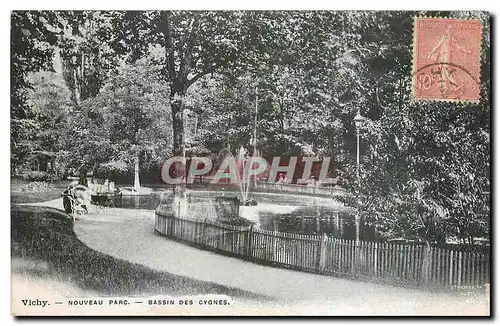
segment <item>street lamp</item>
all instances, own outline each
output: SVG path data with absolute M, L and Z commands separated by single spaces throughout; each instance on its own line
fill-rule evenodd
M 356 202 L 357 207 L 356 208 L 355 225 L 356 223 L 356 245 L 357 247 L 360 239 L 360 225 L 359 202 L 360 179 L 360 129 L 365 119 L 360 113 L 359 108 L 356 115 L 354 118 L 354 122 L 356 127 L 357 143 L 357 167 L 356 165 L 357 173 L 357 177 L 356 181 L 357 185 Z

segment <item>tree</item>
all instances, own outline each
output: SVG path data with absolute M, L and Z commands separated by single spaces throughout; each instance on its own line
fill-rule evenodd
M 360 187 L 356 186 L 355 163 L 345 164 L 342 172 L 350 182 L 345 184 L 351 195 L 344 202 L 359 209 L 365 217 L 365 221 L 376 226 L 390 238 L 416 239 L 422 241 L 443 243 L 452 236 L 472 244 L 475 237 L 487 237 L 489 225 L 489 203 L 488 194 L 490 185 L 489 164 L 489 125 L 490 107 L 489 100 L 488 53 L 489 45 L 486 37 L 483 43 L 482 64 L 482 97 L 480 103 L 454 103 L 436 102 L 428 103 L 411 101 L 411 50 L 394 44 L 411 44 L 413 13 L 380 13 L 374 17 L 382 22 L 366 26 L 366 32 L 377 46 L 383 50 L 366 57 L 369 74 L 365 82 L 370 82 L 374 86 L 366 94 L 368 109 L 362 113 L 371 119 L 362 131 L 361 162 L 361 174 Z M 485 26 L 485 30 L 489 30 L 487 17 L 480 13 L 475 13 Z M 368 39 L 364 46 L 368 49 L 373 47 Z M 440 13 L 441 16 L 454 16 L 454 13 Z
M 69 116 L 73 110 L 70 93 L 61 77 L 56 72 L 37 72 L 29 75 L 27 79 L 32 86 L 26 94 L 26 105 L 29 107 L 33 117 L 33 123 L 29 138 L 27 138 L 30 149 L 30 154 L 27 159 L 35 159 L 43 163 L 42 171 L 47 169 L 48 158 L 50 158 L 51 164 L 50 166 L 51 172 L 59 172 L 64 174 L 64 166 L 62 170 L 56 170 L 55 163 L 62 148 L 61 136 L 65 134 L 69 127 L 68 122 Z
M 58 37 L 56 45 L 56 60 L 59 60 L 62 68 L 62 75 L 71 94 L 71 99 L 75 108 L 75 120 L 81 125 L 87 125 L 87 121 L 80 121 L 85 118 L 86 114 L 79 111 L 83 102 L 96 96 L 109 76 L 110 72 L 114 70 L 120 61 L 120 57 L 116 54 L 108 44 L 109 40 L 113 37 L 113 31 L 111 21 L 113 17 L 113 12 L 92 11 L 57 11 L 55 23 L 50 27 L 58 33 Z M 80 179 L 80 184 L 87 184 L 87 173 L 90 168 L 84 154 L 78 162 Z M 88 136 L 83 129 L 80 138 L 74 139 L 77 143 Z M 99 142 L 95 138 L 92 142 Z M 84 149 L 87 144 L 82 144 Z
M 58 52 L 61 60 L 63 71 L 63 76 L 69 89 L 71 90 L 73 104 L 78 108 L 82 101 L 97 95 L 112 71 L 118 66 L 120 58 L 113 50 L 108 43 L 114 34 L 111 23 L 114 16 L 113 12 L 99 11 L 57 11 L 59 26 Z
M 139 165 L 141 157 L 157 163 L 170 149 L 170 122 L 168 118 L 168 85 L 161 81 L 158 67 L 148 65 L 142 60 L 133 65 L 123 65 L 105 84 L 101 92 L 94 98 L 84 102 L 85 109 L 99 116 L 93 119 L 98 123 L 96 127 L 99 131 L 100 137 L 109 149 L 107 160 L 102 161 L 105 167 L 125 170 L 134 167 L 134 186 L 138 191 L 140 187 L 139 172 Z
M 11 16 L 11 38 L 10 42 L 11 52 L 10 80 L 11 88 L 11 101 L 10 105 L 11 123 L 11 171 L 15 171 L 16 167 L 24 161 L 30 152 L 30 148 L 29 139 L 34 127 L 34 117 L 30 107 L 26 104 L 26 92 L 31 86 L 27 78 L 29 72 L 36 72 L 42 70 L 52 70 L 52 65 L 53 45 L 56 41 L 56 37 L 55 33 L 46 27 L 46 22 L 54 20 L 54 14 L 50 12 L 30 11 L 12 11 Z
M 280 12 L 260 16 L 259 27 L 263 39 L 255 42 L 249 55 L 253 64 L 246 67 L 247 72 L 236 74 L 226 74 L 224 69 L 218 75 L 206 77 L 211 81 L 200 80 L 207 85 L 216 84 L 211 94 L 207 96 L 203 103 L 206 113 L 203 122 L 209 124 L 212 119 L 214 124 L 204 128 L 209 135 L 221 134 L 231 143 L 248 144 L 251 133 L 256 91 L 258 88 L 258 113 L 259 147 L 264 153 L 289 155 L 308 154 L 341 157 L 347 155 L 353 138 L 352 117 L 357 105 L 362 105 L 366 100 L 362 95 L 365 87 L 363 78 L 366 67 L 358 53 L 360 13 L 350 12 Z M 217 122 L 216 113 L 225 123 Z
M 259 45 L 258 39 L 267 36 L 262 34 L 256 22 L 263 14 L 253 12 L 211 11 L 188 12 L 178 11 L 174 12 L 166 11 L 148 11 L 144 12 L 124 12 L 116 22 L 116 29 L 123 33 L 116 39 L 115 46 L 122 53 L 131 53 L 129 59 L 133 61 L 143 56 L 151 45 L 158 45 L 164 48 L 164 56 L 160 62 L 162 66 L 165 79 L 170 85 L 169 103 L 171 108 L 173 131 L 173 151 L 175 155 L 185 155 L 184 121 L 183 116 L 185 108 L 186 95 L 189 88 L 202 77 L 226 68 L 237 70 L 247 62 L 247 58 L 253 58 L 249 53 Z M 183 176 L 185 167 L 181 165 L 177 168 Z
M 110 70 L 114 67 L 119 59 L 106 44 L 111 37 L 110 13 L 91 11 L 18 11 L 12 13 L 11 51 L 12 55 L 11 66 L 11 113 L 12 130 L 11 137 L 13 157 L 11 162 L 14 166 L 22 164 L 34 149 L 32 139 L 40 125 L 39 116 L 27 105 L 26 91 L 30 86 L 26 78 L 29 72 L 43 71 L 54 71 L 54 65 L 62 64 L 62 75 L 71 94 L 72 105 L 76 110 L 68 120 L 78 120 L 78 116 L 83 116 L 77 111 L 82 101 L 96 95 L 99 91 Z M 81 170 L 82 182 L 85 178 L 87 170 Z M 68 156 L 68 151 L 59 153 L 64 156 Z M 87 165 L 78 165 L 83 168 Z

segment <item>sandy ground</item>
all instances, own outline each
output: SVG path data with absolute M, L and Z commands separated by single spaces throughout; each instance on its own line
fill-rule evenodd
M 250 314 L 367 315 L 489 315 L 488 297 L 484 295 L 431 293 L 417 290 L 343 279 L 264 266 L 190 247 L 154 234 L 154 212 L 150 210 L 139 210 L 108 208 L 96 210 L 94 206 L 91 214 L 83 216 L 75 222 L 75 232 L 81 241 L 98 251 L 155 269 L 202 280 L 242 289 L 272 297 L 275 301 L 271 305 L 248 301 L 237 301 L 225 310 L 195 311 L 197 313 Z M 61 208 L 61 199 L 38 204 Z M 136 313 L 150 314 L 149 310 Z M 193 311 L 185 310 L 188 314 Z

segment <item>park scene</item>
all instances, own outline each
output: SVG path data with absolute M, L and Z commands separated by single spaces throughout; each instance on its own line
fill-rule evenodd
M 446 29 L 424 54 L 435 62 L 420 72 L 413 69 L 415 18 L 427 12 L 369 11 L 12 11 L 11 16 L 11 262 L 13 311 L 22 314 L 112 314 L 106 311 L 66 305 L 69 298 L 225 296 L 229 306 L 201 307 L 197 314 L 284 315 L 489 315 L 490 253 L 490 127 L 490 16 L 484 12 L 438 12 L 433 16 L 472 22 L 462 26 L 482 27 L 477 46 Z M 442 43 L 460 44 L 461 56 L 479 54 L 477 70 L 466 74 L 434 58 L 444 55 Z M 32 293 L 48 293 L 55 304 L 45 310 L 30 310 L 23 301 Z M 134 310 L 138 305 L 114 312 L 161 315 L 197 313 L 157 306 L 152 311 Z M 424 96 L 439 96 L 439 100 L 414 98 L 420 86 L 425 88 Z

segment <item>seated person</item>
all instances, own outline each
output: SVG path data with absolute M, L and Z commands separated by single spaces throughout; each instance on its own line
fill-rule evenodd
M 87 187 L 86 187 L 82 185 L 79 185 L 74 188 L 73 195 L 75 197 L 77 204 L 79 204 L 86 212 L 87 213 L 89 212 L 90 202 L 91 197 Z
M 65 212 L 69 214 L 73 213 L 73 210 L 71 202 L 70 195 L 72 198 L 72 186 L 70 185 L 63 193 L 63 207 Z
M 66 213 L 74 213 L 74 208 L 71 201 L 73 201 L 75 205 L 78 205 L 85 210 L 86 214 L 89 212 L 90 202 L 90 194 L 86 186 L 75 184 L 73 181 L 63 193 L 63 206 Z

